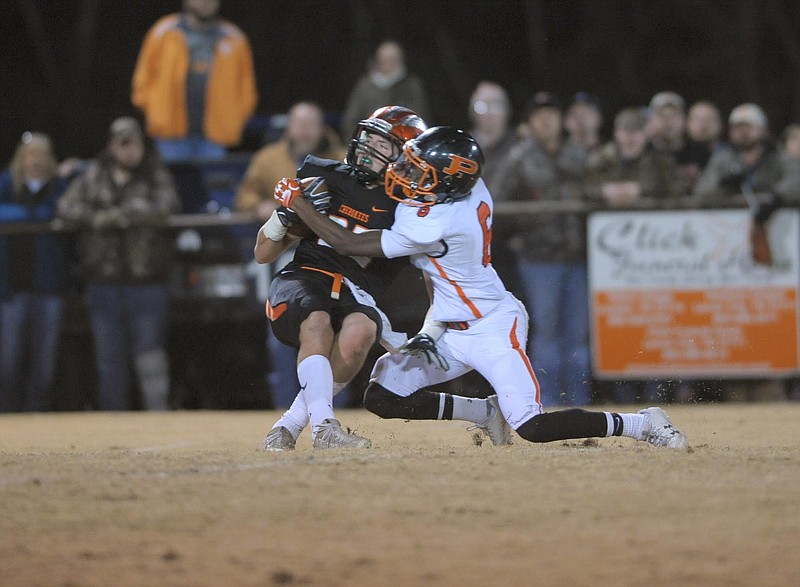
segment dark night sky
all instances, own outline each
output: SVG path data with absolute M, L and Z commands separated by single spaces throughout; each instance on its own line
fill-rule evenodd
M 678 90 L 689 102 L 703 98 L 717 102 L 725 113 L 738 103 L 753 100 L 763 105 L 777 130 L 800 117 L 800 7 L 790 0 L 638 0 L 428 1 L 352 0 L 312 1 L 222 0 L 222 14 L 245 30 L 253 46 L 260 93 L 259 113 L 278 114 L 300 99 L 317 100 L 335 119 L 377 41 L 392 36 L 406 47 L 409 67 L 427 83 L 436 122 L 466 126 L 466 106 L 471 89 L 480 79 L 493 79 L 506 86 L 518 111 L 533 92 L 547 88 L 566 99 L 579 89 L 600 96 L 609 119 L 622 106 L 646 104 L 653 93 L 665 89 Z M 180 8 L 177 0 L 135 2 L 128 0 L 6 0 L 0 27 L 3 65 L 0 82 L 0 159 L 7 162 L 23 130 L 40 130 L 53 135 L 60 155 L 90 156 L 101 148 L 107 123 L 118 115 L 135 113 L 129 101 L 130 75 L 144 34 L 158 17 Z M 93 6 L 95 29 L 86 35 L 79 34 L 81 6 Z M 39 29 L 25 18 L 24 3 L 35 8 L 41 19 Z

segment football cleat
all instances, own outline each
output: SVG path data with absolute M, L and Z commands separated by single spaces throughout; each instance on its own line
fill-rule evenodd
M 648 417 L 650 426 L 649 431 L 644 433 L 643 440 L 657 447 L 663 447 L 675 449 L 687 449 L 688 443 L 686 435 L 672 424 L 665 412 L 660 407 L 650 407 L 637 412 Z
M 487 398 L 487 405 L 490 409 L 490 415 L 487 421 L 482 424 L 476 424 L 467 429 L 470 430 L 477 428 L 483 432 L 485 436 L 489 438 L 494 446 L 505 446 L 513 444 L 511 430 L 511 428 L 505 419 L 500 408 L 497 396 L 494 395 Z
M 262 450 L 267 451 L 280 451 L 295 450 L 296 440 L 289 430 L 283 426 L 277 426 L 269 431 L 262 444 Z
M 325 420 L 320 424 L 314 427 L 315 433 L 313 443 L 314 449 L 349 448 L 368 448 L 372 445 L 370 440 L 352 433 L 345 431 L 338 420 L 330 418 Z

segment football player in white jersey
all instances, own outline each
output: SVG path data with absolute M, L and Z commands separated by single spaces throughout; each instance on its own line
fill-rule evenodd
M 353 234 L 318 213 L 298 187 L 275 194 L 283 205 L 294 210 L 324 241 L 342 254 L 389 258 L 409 256 L 413 264 L 423 270 L 430 284 L 432 304 L 428 319 L 419 334 L 408 341 L 399 354 L 386 354 L 376 362 L 364 400 L 365 408 L 383 418 L 422 419 L 454 419 L 476 422 L 496 444 L 510 443 L 508 425 L 527 441 L 540 442 L 592 437 L 626 436 L 658 446 L 681 449 L 687 447 L 686 435 L 672 425 L 663 410 L 655 406 L 633 413 L 594 412 L 578 408 L 547 413 L 541 404 L 539 383 L 526 354 L 528 316 L 522 304 L 507 291 L 491 265 L 492 199 L 480 176 L 484 157 L 477 143 L 469 134 L 451 127 L 433 127 L 405 144 L 402 155 L 387 170 L 385 184 L 387 195 L 400 201 L 392 228 Z M 424 390 L 465 373 L 474 368 L 490 382 L 497 395 L 483 400 Z M 440 337 L 435 330 L 440 323 L 447 327 Z

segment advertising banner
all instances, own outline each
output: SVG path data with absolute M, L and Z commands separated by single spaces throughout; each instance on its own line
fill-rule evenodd
M 597 378 L 740 378 L 794 374 L 800 371 L 798 309 L 800 234 L 800 211 L 781 210 L 767 224 L 772 258 L 771 266 L 753 263 L 749 235 L 751 218 L 746 210 L 688 211 L 602 212 L 591 214 L 588 225 L 588 257 L 593 366 Z

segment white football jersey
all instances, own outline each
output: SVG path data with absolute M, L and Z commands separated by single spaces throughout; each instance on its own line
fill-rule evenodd
M 491 264 L 491 237 L 493 202 L 483 180 L 479 180 L 468 196 L 462 200 L 425 207 L 398 205 L 391 230 L 382 230 L 381 245 L 385 256 L 390 258 L 410 256 L 413 264 L 431 276 L 434 292 L 433 319 L 445 322 L 469 322 L 483 317 L 507 297 L 506 289 Z

